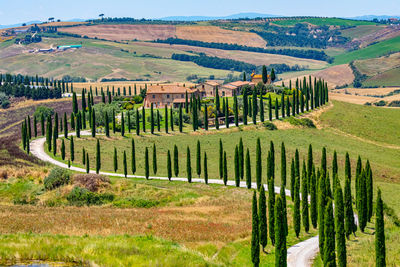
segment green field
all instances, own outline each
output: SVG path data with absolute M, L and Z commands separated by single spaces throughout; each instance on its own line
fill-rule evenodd
M 282 26 L 293 26 L 298 23 L 308 23 L 319 26 L 327 25 L 342 26 L 349 26 L 370 25 L 375 25 L 375 23 L 366 21 L 352 20 L 343 19 L 339 18 L 316 18 L 298 19 L 295 18 L 291 19 L 285 19 L 271 22 L 275 24 Z
M 378 57 L 386 54 L 400 51 L 400 36 L 380 42 L 361 49 L 338 55 L 335 58 L 334 64 L 336 65 L 345 64 L 355 60 L 358 60 Z
M 352 28 L 346 29 L 341 31 L 342 35 L 342 36 L 347 37 L 352 39 L 359 38 L 366 35 L 373 33 L 385 27 L 385 26 L 382 25 L 371 24 L 367 25 L 360 25 L 354 28 Z
M 400 68 L 395 68 L 372 77 L 363 82 L 363 86 L 376 86 L 380 87 L 385 86 L 400 86 Z

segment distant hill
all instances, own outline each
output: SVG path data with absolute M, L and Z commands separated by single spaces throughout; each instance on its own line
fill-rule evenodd
M 267 14 L 255 13 L 237 13 L 239 14 L 235 14 L 227 16 L 212 17 L 206 16 L 172 16 L 160 18 L 160 20 L 171 21 L 203 21 L 212 20 L 229 19 L 233 19 L 246 18 L 253 19 L 259 17 L 282 17 L 278 15 Z
M 17 23 L 19 24 L 4 25 L 0 25 L 0 29 L 11 28 L 23 26 L 21 25 L 25 23 Z M 85 19 L 69 19 L 71 20 L 66 20 L 66 22 L 83 22 L 87 20 Z M 30 22 L 25 22 L 26 25 L 39 24 L 44 22 L 42 21 L 28 21 Z
M 363 20 L 368 20 L 370 21 L 374 19 L 383 20 L 385 20 L 391 18 L 395 18 L 400 19 L 400 16 L 396 16 L 382 15 L 362 15 L 364 16 L 360 16 L 348 18 L 348 19 Z

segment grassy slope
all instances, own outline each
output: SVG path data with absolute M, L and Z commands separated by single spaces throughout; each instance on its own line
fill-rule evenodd
M 385 86 L 400 86 L 400 68 L 395 68 L 377 75 L 373 77 L 368 79 L 364 82 L 363 81 L 363 86 L 380 86 L 378 87 Z
M 400 36 L 374 44 L 362 49 L 353 51 L 348 53 L 341 54 L 335 57 L 334 65 L 336 65 L 348 63 L 355 60 L 365 59 L 377 57 L 387 54 L 387 53 L 400 51 Z
M 109 42 L 88 40 L 84 40 L 82 49 L 55 54 L 22 54 L 2 59 L 2 65 L 0 68 L 3 72 L 10 72 L 26 74 L 36 73 L 39 75 L 51 76 L 57 78 L 67 75 L 81 77 L 86 77 L 95 80 L 105 76 L 117 77 L 118 78 L 123 77 L 133 79 L 146 77 L 151 80 L 185 80 L 188 75 L 196 74 L 202 77 L 208 77 L 213 74 L 217 77 L 225 77 L 230 71 L 212 69 L 201 67 L 191 62 L 184 62 L 166 59 L 139 57 L 139 55 L 146 54 L 150 54 L 161 57 L 169 57 L 176 50 L 138 47 L 134 45 L 119 45 Z M 84 39 L 66 38 L 60 39 L 45 39 L 44 44 L 52 45 L 67 44 L 80 42 Z M 121 49 L 129 50 L 131 53 L 122 52 Z M 135 50 L 137 55 L 132 55 Z
M 360 25 L 354 28 L 352 28 L 346 29 L 341 31 L 343 36 L 346 37 L 353 39 L 362 37 L 363 36 L 373 33 L 385 27 L 386 26 L 381 25 L 371 24 L 369 25 Z

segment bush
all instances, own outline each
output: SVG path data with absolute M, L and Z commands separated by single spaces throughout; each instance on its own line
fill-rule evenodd
M 316 128 L 316 127 L 313 122 L 313 121 L 307 118 L 301 118 L 301 119 L 293 117 L 290 117 L 286 119 L 286 121 L 295 126 L 300 126 L 310 128 Z
M 386 101 L 382 100 L 379 101 L 374 103 L 375 106 L 386 106 Z
M 44 106 L 40 106 L 38 107 L 37 107 L 34 113 L 34 116 L 38 119 L 40 119 L 42 114 L 43 114 L 45 119 L 46 118 L 49 116 L 53 116 L 54 114 L 54 109 Z
M 61 186 L 69 183 L 70 179 L 70 173 L 66 170 L 62 168 L 57 167 L 52 169 L 50 173 L 44 180 L 44 186 L 46 190 L 52 190 Z
M 390 102 L 388 106 L 391 107 L 400 107 L 400 101 L 399 100 L 395 100 L 391 102 Z
M 9 107 L 10 106 L 10 102 L 7 95 L 5 93 L 1 92 L 0 93 L 0 104 L 3 109 L 5 109 Z
M 277 129 L 276 125 L 270 122 L 264 122 L 263 125 L 267 130 L 277 130 Z
M 80 206 L 89 205 L 87 206 L 94 205 L 101 205 L 108 202 L 112 202 L 114 199 L 114 195 L 112 194 L 99 194 L 92 192 L 85 188 L 82 188 L 78 186 L 77 186 L 68 194 L 67 198 L 68 202 L 72 205 Z
M 101 188 L 105 187 L 110 184 L 110 181 L 108 177 L 102 175 L 94 174 L 77 174 L 73 176 L 73 184 L 87 189 L 92 192 L 96 192 Z

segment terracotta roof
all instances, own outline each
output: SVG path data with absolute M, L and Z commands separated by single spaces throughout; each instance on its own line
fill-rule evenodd
M 238 87 L 240 86 L 249 85 L 250 83 L 251 82 L 243 81 L 235 81 L 237 82 L 228 83 L 234 86 L 238 86 Z
M 226 84 L 224 85 L 220 88 L 233 90 L 237 89 L 237 86 L 230 84 Z
M 149 86 L 147 90 L 147 94 L 162 94 L 167 93 L 174 94 L 182 94 L 187 93 L 185 92 L 191 93 L 195 92 L 197 90 L 186 87 L 175 85 L 152 85 L 154 86 Z
M 204 83 L 212 86 L 218 86 L 221 84 L 215 81 L 207 81 Z

